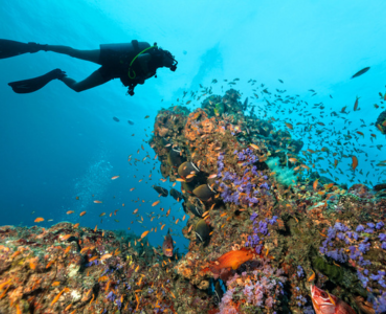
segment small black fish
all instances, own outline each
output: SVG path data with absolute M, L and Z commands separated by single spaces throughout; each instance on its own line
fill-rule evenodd
M 177 201 L 181 201 L 183 198 L 183 196 L 180 192 L 173 188 L 171 188 L 170 191 L 170 195 Z
M 165 189 L 159 186 L 153 186 L 154 189 L 160 194 L 162 195 L 160 196 L 167 197 L 168 195 L 168 190 Z
M 248 97 L 247 97 L 244 102 L 243 106 L 243 110 L 246 110 L 247 109 L 248 101 Z
M 282 83 L 284 82 L 280 79 L 277 80 L 281 83 Z
M 353 75 L 351 78 L 352 79 L 356 77 L 358 77 L 367 72 L 370 68 L 371 67 L 366 67 L 364 68 Z
M 373 187 L 374 190 L 377 191 L 386 190 L 386 183 L 384 184 L 378 184 Z
M 117 122 L 121 121 L 116 117 L 113 117 L 113 120 Z
M 205 247 L 209 242 L 210 238 L 209 232 L 210 234 L 210 230 L 209 227 L 206 223 L 204 219 L 200 219 L 196 224 L 195 227 L 194 232 L 196 235 L 196 243 L 198 244 L 203 242 Z
M 186 202 L 182 203 L 182 207 L 183 209 L 185 214 L 187 214 L 188 213 L 185 203 Z
M 200 203 L 194 204 L 188 202 L 186 203 L 185 204 L 186 208 L 190 211 L 197 217 L 202 218 L 203 212 L 204 212 L 203 208 L 198 204 Z
M 128 120 L 128 122 L 130 125 L 134 125 L 134 122 L 132 120 Z

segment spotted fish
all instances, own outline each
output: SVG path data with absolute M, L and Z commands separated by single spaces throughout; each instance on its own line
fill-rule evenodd
M 311 295 L 312 301 L 316 314 L 356 314 L 356 312 L 346 303 L 340 299 L 333 295 L 332 295 L 325 291 L 311 284 Z
M 167 234 L 164 240 L 162 248 L 164 255 L 168 257 L 172 257 L 173 255 L 173 240 L 170 234 L 170 229 L 169 229 Z

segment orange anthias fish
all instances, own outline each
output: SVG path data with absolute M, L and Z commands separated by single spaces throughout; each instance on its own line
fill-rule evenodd
M 290 123 L 285 123 L 285 124 L 287 127 L 288 128 L 292 130 L 293 130 L 293 125 Z
M 333 295 L 332 295 L 325 291 L 311 284 L 311 295 L 313 306 L 315 310 L 316 314 L 356 314 L 356 312 L 346 303 L 340 299 Z
M 141 240 L 145 237 L 146 237 L 149 232 L 150 231 L 147 231 L 143 232 L 141 236 Z
M 203 270 L 209 270 L 213 272 L 218 272 L 222 269 L 227 268 L 231 268 L 235 270 L 242 264 L 252 259 L 256 256 L 258 255 L 254 250 L 245 248 L 241 248 L 243 249 L 231 251 L 224 254 L 220 257 L 209 267 Z
M 357 111 L 358 109 L 358 101 L 360 97 L 356 96 L 356 100 L 354 104 L 354 111 Z
M 352 156 L 352 168 L 355 172 L 355 170 L 358 165 L 358 160 L 356 156 Z
M 167 234 L 163 243 L 162 249 L 164 254 L 168 257 L 172 257 L 173 255 L 173 242 L 172 238 L 170 234 L 170 229 L 169 229 Z

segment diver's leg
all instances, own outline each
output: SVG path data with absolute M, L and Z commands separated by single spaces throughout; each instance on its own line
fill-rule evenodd
M 44 45 L 44 50 L 47 51 L 51 51 L 68 55 L 72 57 L 92 62 L 99 64 L 101 64 L 99 59 L 100 57 L 100 49 L 88 50 L 81 50 L 72 48 L 68 46 L 54 45 Z
M 94 72 L 88 77 L 82 81 L 78 82 L 67 76 L 63 76 L 65 77 L 59 79 L 72 89 L 77 92 L 80 92 L 103 84 L 109 81 L 111 79 L 107 79 L 102 76 L 99 70 L 98 70 Z

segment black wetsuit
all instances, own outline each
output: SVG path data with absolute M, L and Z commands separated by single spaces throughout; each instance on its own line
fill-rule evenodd
M 103 66 L 98 70 L 104 79 L 109 80 L 116 78 L 120 78 L 121 82 L 126 86 L 129 86 L 139 84 L 143 84 L 146 79 L 156 75 L 156 69 L 161 66 L 160 64 L 161 60 L 159 54 L 157 54 L 155 48 L 150 49 L 145 52 L 150 54 L 151 58 L 147 65 L 149 73 L 144 73 L 143 69 L 138 58 L 133 62 L 131 69 L 131 76 L 133 76 L 135 71 L 135 78 L 132 79 L 128 76 L 129 66 L 133 59 L 140 52 L 151 46 L 146 42 L 138 42 L 134 40 L 130 43 L 110 44 L 100 44 L 100 62 Z

